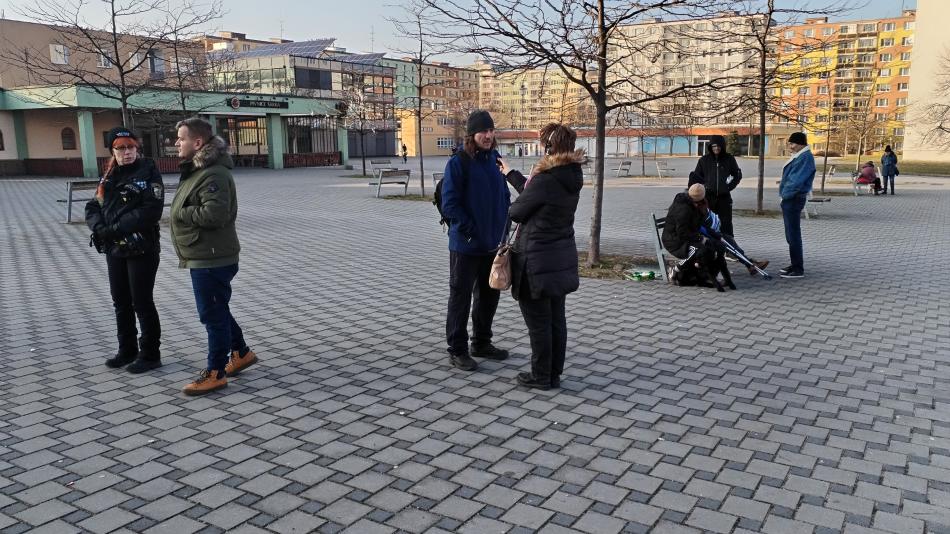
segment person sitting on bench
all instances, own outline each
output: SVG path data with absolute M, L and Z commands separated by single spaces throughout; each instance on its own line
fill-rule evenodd
M 873 162 L 867 161 L 862 166 L 861 171 L 855 183 L 873 185 L 874 194 L 878 195 L 882 189 L 881 181 L 876 172 Z
M 742 248 L 737 243 L 734 237 L 727 234 L 721 233 L 721 222 L 719 216 L 714 212 L 709 209 L 708 203 L 704 200 L 698 207 L 704 218 L 702 225 L 703 226 L 712 230 L 714 234 L 717 233 L 738 252 L 752 263 L 746 266 L 750 275 L 755 276 L 757 272 L 756 268 L 763 270 L 769 265 L 769 260 L 756 260 L 748 256 Z
M 710 267 L 716 262 L 716 251 L 702 235 L 700 229 L 705 218 L 699 207 L 705 200 L 705 187 L 701 184 L 693 184 L 688 190 L 677 194 L 668 210 L 662 234 L 663 246 L 669 253 L 680 260 L 670 269 L 669 280 L 676 285 L 701 285 L 707 287 L 716 287 L 716 282 L 712 276 Z

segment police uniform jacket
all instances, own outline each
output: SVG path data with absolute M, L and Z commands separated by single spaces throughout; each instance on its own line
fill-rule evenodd
M 145 251 L 159 251 L 159 224 L 164 204 L 164 186 L 161 175 L 153 160 L 146 158 L 139 158 L 132 164 L 114 167 L 101 181 L 104 191 L 104 199 L 101 205 L 95 197 L 86 204 L 85 217 L 88 226 L 94 233 L 101 234 L 105 229 L 122 238 L 137 232 L 143 237 Z M 110 255 L 123 255 L 121 247 L 108 247 Z

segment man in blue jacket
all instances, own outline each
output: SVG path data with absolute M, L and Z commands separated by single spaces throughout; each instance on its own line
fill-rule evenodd
M 468 117 L 462 149 L 450 159 L 445 168 L 442 186 L 442 211 L 449 225 L 450 275 L 450 291 L 446 323 L 446 335 L 450 360 L 455 367 L 468 371 L 476 370 L 477 364 L 471 356 L 500 360 L 507 358 L 508 352 L 491 345 L 492 323 L 501 292 L 491 288 L 488 281 L 495 252 L 505 235 L 510 197 L 508 186 L 496 163 L 499 158 L 496 148 L 493 119 L 487 111 L 477 110 Z M 468 345 L 467 323 L 470 310 L 473 322 L 471 351 Z
M 795 132 L 788 138 L 788 147 L 792 155 L 784 167 L 779 189 L 787 242 L 789 246 L 791 265 L 779 271 L 781 278 L 804 278 L 803 249 L 800 220 L 802 211 L 806 204 L 808 194 L 812 189 L 813 182 L 816 172 L 814 157 L 807 145 L 807 136 L 802 132 Z

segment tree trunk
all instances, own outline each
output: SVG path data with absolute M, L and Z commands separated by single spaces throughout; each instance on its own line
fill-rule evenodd
M 591 267 L 600 262 L 600 240 L 602 213 L 605 166 L 606 122 L 606 101 L 601 84 L 595 102 L 596 115 L 595 126 L 595 148 L 596 152 L 594 174 L 593 210 L 591 218 L 589 245 L 586 266 Z
M 366 169 L 366 159 L 364 137 L 365 139 L 365 134 L 363 130 L 359 130 L 360 140 L 361 155 L 362 165 L 362 172 L 363 176 L 367 176 Z
M 766 50 L 763 48 L 760 52 L 760 71 L 759 94 L 759 125 L 758 150 L 758 177 L 756 201 L 756 213 L 759 214 L 763 213 L 764 200 L 765 146 L 766 117 L 767 109 L 767 95 Z
M 639 136 L 639 149 L 641 157 L 641 175 L 646 177 L 645 166 L 644 140 L 644 136 Z
M 425 181 L 423 149 L 422 121 L 421 114 L 421 102 L 420 100 L 419 109 L 419 113 L 416 118 L 417 120 L 417 156 L 419 159 L 420 187 L 421 195 L 425 197 Z
M 823 195 L 825 193 L 825 189 L 827 170 L 828 156 L 830 141 L 831 132 L 829 130 L 826 134 L 826 140 L 824 153 L 823 164 L 823 171 L 820 190 Z

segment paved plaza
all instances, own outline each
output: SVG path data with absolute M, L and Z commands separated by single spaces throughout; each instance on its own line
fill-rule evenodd
M 0 179 L 0 531 L 5 533 L 136 532 L 159 533 L 593 533 L 950 533 L 950 180 L 898 177 L 898 196 L 835 196 L 817 219 L 803 221 L 806 279 L 763 281 L 733 267 L 738 292 L 672 287 L 662 283 L 588 280 L 568 300 L 568 355 L 561 389 L 543 392 L 518 388 L 514 376 L 529 366 L 527 331 L 514 300 L 504 294 L 495 321 L 495 343 L 514 352 L 505 362 L 482 361 L 477 373 L 450 368 L 444 348 L 448 253 L 435 208 L 426 202 L 375 199 L 366 179 L 346 178 L 338 168 L 237 172 L 242 250 L 231 309 L 261 360 L 217 394 L 189 399 L 179 391 L 205 363 L 206 335 L 198 320 L 187 271 L 179 270 L 164 225 L 156 298 L 162 322 L 164 368 L 137 376 L 102 365 L 117 347 L 104 258 L 87 246 L 89 232 L 82 224 L 63 225 L 63 180 Z M 612 180 L 606 189 L 603 248 L 606 253 L 652 254 L 648 213 L 663 212 L 686 178 L 677 182 Z M 773 274 L 788 261 L 781 219 L 736 217 L 737 240 L 754 257 L 770 259 Z M 592 188 L 584 188 L 576 226 L 582 247 L 587 238 Z M 736 208 L 753 208 L 752 179 L 736 192 Z M 766 192 L 770 209 L 778 208 L 773 176 Z

